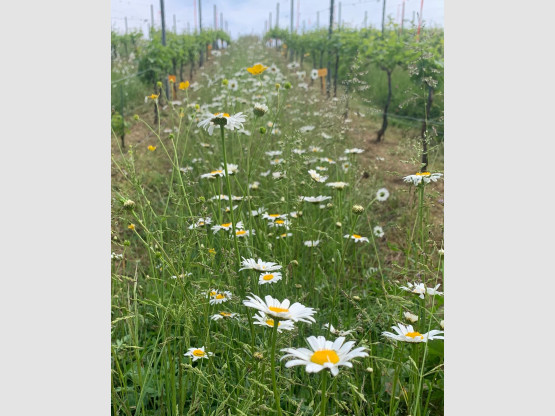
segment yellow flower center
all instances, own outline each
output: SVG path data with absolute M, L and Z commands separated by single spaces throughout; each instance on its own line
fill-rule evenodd
M 262 275 L 262 279 L 268 281 L 273 279 L 274 277 L 274 275 L 272 274 L 267 274 L 263 276 Z
M 210 174 L 218 174 L 224 172 L 221 170 L 214 170 L 216 171 L 211 171 Z
M 361 237 L 361 235 L 353 234 L 353 237 L 357 239 L 360 239 Z
M 205 354 L 205 352 L 199 349 L 197 349 L 193 351 L 193 355 L 197 357 L 203 357 Z
M 199 221 L 199 226 L 201 226 L 205 225 L 205 223 L 201 221 L 200 223 Z
M 285 233 L 279 236 L 283 238 L 287 236 L 287 234 Z
M 220 312 L 220 316 L 221 315 L 225 317 L 230 317 L 231 315 L 231 313 L 224 312 Z
M 423 339 L 423 335 L 421 333 L 417 332 L 410 332 L 406 334 L 404 334 L 408 337 L 413 338 L 420 337 L 420 339 Z
M 216 297 L 216 299 L 225 299 L 225 295 L 220 293 L 220 295 L 219 293 Z
M 244 230 L 240 230 L 236 232 L 236 235 L 242 235 L 246 234 L 246 231 Z
M 227 113 L 216 113 L 213 115 L 220 117 L 229 117 L 231 116 Z
M 280 214 L 270 214 L 267 216 L 274 218 L 276 218 L 280 216 Z
M 429 176 L 432 174 L 429 172 L 417 172 L 416 175 L 419 176 Z
M 335 364 L 339 362 L 339 358 L 335 350 L 321 350 L 319 351 L 315 351 L 310 360 L 315 363 L 322 365 L 327 362 L 331 362 L 331 363 Z
M 274 320 L 272 319 L 268 319 L 267 321 L 266 319 L 266 324 L 269 326 L 274 327 Z M 278 322 L 278 328 L 281 324 L 281 322 Z
M 209 253 L 213 254 L 217 254 L 216 253 L 215 249 L 212 249 L 212 248 L 208 250 L 209 252 Z
M 215 291 L 211 291 L 210 294 L 210 296 L 215 296 L 216 294 L 216 292 Z
M 270 305 L 269 310 L 276 313 L 289 312 L 289 309 L 286 309 L 278 307 L 271 306 Z
M 276 220 L 275 223 L 278 224 L 284 224 L 284 220 Z
M 228 227 L 232 225 L 232 223 L 226 223 L 224 224 L 223 224 L 220 226 L 225 228 Z

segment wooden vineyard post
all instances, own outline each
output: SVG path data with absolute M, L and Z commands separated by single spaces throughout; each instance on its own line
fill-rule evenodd
M 323 68 L 318 70 L 318 75 L 321 79 L 322 81 L 321 86 L 322 84 L 322 92 L 325 92 L 326 90 L 326 77 L 328 72 L 327 68 Z

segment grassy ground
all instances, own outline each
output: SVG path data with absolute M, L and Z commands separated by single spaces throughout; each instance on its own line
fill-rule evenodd
M 114 260 L 112 278 L 112 401 L 114 414 L 144 415 L 181 414 L 320 414 L 392 415 L 397 414 L 443 414 L 443 342 L 415 343 L 393 342 L 382 335 L 394 325 L 406 322 L 405 311 L 419 316 L 414 329 L 423 333 L 438 328 L 443 317 L 441 296 L 417 296 L 398 287 L 409 282 L 423 282 L 430 288 L 442 282 L 442 208 L 443 182 L 426 185 L 426 191 L 403 182 L 402 177 L 418 171 L 418 131 L 389 128 L 384 143 L 373 143 L 379 122 L 355 99 L 346 122 L 342 100 L 326 100 L 310 79 L 298 80 L 296 73 L 276 51 L 244 39 L 219 57 L 212 57 L 187 91 L 178 91 L 180 103 L 159 105 L 160 125 L 153 125 L 155 103 L 140 104 L 126 141 L 130 146 L 121 152 L 117 138 L 112 141 L 112 236 L 114 252 L 123 256 Z M 329 322 L 341 330 L 353 330 L 346 337 L 366 349 L 368 356 L 359 358 L 327 382 L 326 370 L 310 375 L 301 367 L 285 368 L 285 362 L 270 359 L 284 355 L 278 349 L 305 347 L 307 337 L 320 335 L 332 340 L 338 336 L 322 326 Z M 299 302 L 315 310 L 315 323 L 296 322 L 292 331 L 275 332 L 273 327 L 253 325 L 255 311 L 241 303 L 249 293 Z M 245 134 L 226 130 L 223 142 L 217 128 L 212 136 L 196 125 L 205 115 L 204 109 L 210 112 L 246 113 Z M 280 264 L 283 280 L 260 286 L 258 272 L 240 269 L 242 258 L 258 258 Z M 241 222 L 253 235 L 236 240 L 230 231 L 212 232 L 210 225 Z M 321 175 L 350 184 L 341 192 L 311 179 L 307 171 L 319 166 Z M 239 171 L 233 176 L 211 179 L 199 177 L 226 164 L 237 163 Z M 289 231 L 251 212 L 256 209 L 269 214 L 288 214 Z M 277 65 L 278 70 L 269 69 L 256 80 L 244 69 L 258 61 Z M 183 355 L 190 349 L 202 347 L 215 355 L 195 361 Z M 233 212 L 224 212 L 230 202 L 212 197 L 231 194 L 243 198 Z M 439 146 L 432 153 L 430 169 L 441 172 L 443 162 Z M 270 111 L 260 119 L 252 115 L 253 101 L 266 103 Z M 299 196 L 330 195 L 331 199 L 315 204 L 299 201 Z M 223 295 L 224 303 L 210 304 L 212 290 L 233 293 Z M 386 187 L 391 195 L 385 202 L 375 201 L 376 190 Z M 368 243 L 354 243 L 342 235 L 356 233 L 368 238 Z M 222 312 L 238 313 L 237 318 L 213 320 L 209 317 Z M 221 83 L 223 79 L 236 79 L 240 89 L 233 91 Z M 213 224 L 192 228 L 192 223 L 210 216 Z M 363 154 L 345 154 L 343 150 L 355 147 L 365 149 Z M 360 216 L 352 211 L 353 204 L 365 207 Z M 383 227 L 384 237 L 374 236 L 375 226 Z M 307 247 L 304 242 L 319 240 L 317 247 Z M 287 173 L 283 179 L 272 178 L 275 172 Z M 305 154 L 294 154 L 293 149 L 305 149 Z M 288 238 L 275 238 L 290 231 Z M 283 152 L 269 156 L 266 151 Z

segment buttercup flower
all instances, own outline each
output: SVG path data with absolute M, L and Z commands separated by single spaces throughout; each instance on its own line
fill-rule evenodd
M 413 329 L 412 325 L 405 326 L 401 324 L 392 327 L 396 334 L 389 332 L 382 332 L 382 336 L 384 336 L 396 340 L 406 342 L 415 343 L 426 342 L 429 340 L 440 339 L 444 339 L 444 335 L 438 335 L 443 333 L 443 331 L 437 330 L 433 330 L 427 333 L 423 334 L 418 332 Z
M 180 82 L 179 84 L 179 88 L 180 90 L 184 90 L 188 89 L 190 85 L 189 81 L 184 81 L 186 82 Z
M 259 277 L 259 285 L 274 283 L 282 279 L 282 276 L 280 272 L 270 272 L 266 273 L 261 273 Z
M 287 348 L 280 350 L 287 353 L 282 358 L 295 358 L 286 363 L 286 368 L 299 365 L 304 365 L 307 373 L 315 373 L 328 368 L 334 377 L 339 373 L 339 366 L 345 366 L 352 368 L 351 360 L 358 357 L 367 357 L 369 353 L 365 352 L 366 347 L 359 347 L 352 350 L 356 341 L 351 341 L 345 342 L 345 337 L 339 337 L 334 342 L 326 340 L 324 336 L 311 336 L 306 339 L 311 349 L 301 348 Z
M 193 362 L 199 359 L 203 358 L 208 359 L 209 357 L 215 355 L 211 352 L 205 352 L 204 348 L 206 348 L 203 346 L 199 348 L 189 348 L 188 352 L 183 355 L 192 357 Z
M 252 296 L 247 296 L 247 300 L 242 301 L 245 306 L 251 307 L 280 320 L 291 320 L 295 322 L 299 321 L 308 323 L 316 321 L 312 316 L 316 311 L 297 302 L 291 305 L 289 300 L 287 299 L 281 302 L 269 295 L 266 296 L 264 301 L 259 297 L 251 293 Z
M 153 152 L 154 151 L 156 150 L 156 146 L 149 145 L 148 148 L 148 150 Z
M 268 67 L 263 65 L 263 64 L 258 63 L 249 68 L 247 68 L 247 71 L 253 75 L 259 75 L 263 73 Z
M 369 239 L 366 237 L 362 237 L 361 235 L 355 234 L 351 235 L 347 234 L 348 235 L 344 235 L 344 238 L 350 238 L 354 240 L 356 242 L 369 242 Z
M 253 316 L 255 320 L 254 324 L 257 325 L 265 326 L 273 328 L 275 323 L 274 319 L 264 314 L 264 313 L 260 311 L 255 315 Z M 283 320 L 278 322 L 278 327 L 277 332 L 281 333 L 283 329 L 290 331 L 294 329 L 294 322 L 291 320 Z
M 253 259 L 245 259 L 243 256 L 242 267 L 239 271 L 248 269 L 252 269 L 265 272 L 278 270 L 282 268 L 282 266 L 276 263 L 272 262 L 265 262 L 258 258 L 258 262 Z

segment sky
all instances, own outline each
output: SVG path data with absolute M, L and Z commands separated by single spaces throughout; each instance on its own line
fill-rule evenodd
M 242 35 L 263 33 L 271 12 L 272 14 L 272 28 L 276 23 L 276 7 L 279 2 L 279 27 L 290 28 L 291 0 L 282 0 L 278 2 L 274 0 L 202 0 L 202 28 L 214 27 L 214 5 L 216 5 L 218 27 L 220 23 L 220 13 L 223 13 L 223 20 L 228 23 L 228 28 L 233 40 Z M 125 20 L 126 16 L 128 31 L 141 29 L 146 37 L 151 21 L 151 5 L 153 9 L 155 27 L 161 28 L 161 0 L 111 0 L 111 20 L 112 30 L 125 34 Z M 421 5 L 423 22 L 428 27 L 444 27 L 444 0 L 386 0 L 386 21 L 388 16 L 400 25 L 403 3 L 405 24 L 409 26 L 412 19 L 417 23 Z M 383 0 L 342 0 L 341 19 L 343 26 L 356 27 L 361 28 L 364 24 L 365 11 L 368 15 L 368 25 L 381 28 Z M 315 29 L 317 26 L 318 10 L 320 27 L 329 25 L 329 0 L 294 0 L 294 30 L 298 27 L 298 31 Z M 164 0 L 166 30 L 174 31 L 174 15 L 177 34 L 195 30 L 195 3 L 197 7 L 197 21 L 198 19 L 198 0 Z M 336 8 L 334 20 L 337 20 L 339 1 L 335 0 Z

